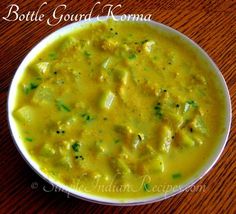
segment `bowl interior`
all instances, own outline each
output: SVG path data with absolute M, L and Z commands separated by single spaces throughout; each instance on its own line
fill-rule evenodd
M 12 136 L 19 151 L 22 156 L 25 160 L 32 168 L 32 169 L 44 179 L 56 188 L 57 188 L 74 196 L 86 200 L 98 203 L 106 204 L 119 205 L 133 205 L 144 204 L 153 202 L 165 199 L 174 195 L 182 191 L 196 183 L 196 182 L 208 172 L 215 163 L 219 157 L 223 150 L 227 140 L 230 128 L 231 120 L 231 105 L 230 98 L 227 86 L 223 77 L 221 73 L 210 57 L 196 44 L 191 40 L 182 34 L 175 30 L 160 23 L 152 21 L 147 21 L 148 24 L 159 30 L 167 33 L 172 36 L 179 37 L 182 41 L 187 43 L 191 45 L 191 47 L 197 51 L 202 59 L 205 60 L 212 69 L 219 82 L 219 86 L 223 89 L 225 99 L 226 109 L 226 115 L 225 120 L 226 128 L 224 134 L 222 135 L 219 143 L 213 154 L 211 154 L 209 160 L 200 171 L 189 180 L 181 185 L 182 188 L 171 191 L 164 195 L 153 196 L 146 198 L 124 200 L 101 197 L 96 196 L 78 191 L 49 178 L 46 174 L 41 171 L 37 163 L 34 162 L 26 150 L 20 138 L 17 128 L 16 124 L 13 118 L 12 113 L 14 107 L 15 99 L 17 92 L 17 85 L 20 80 L 25 69 L 30 61 L 49 44 L 58 38 L 76 29 L 80 28 L 89 23 L 92 23 L 98 21 L 95 17 L 93 19 L 70 24 L 62 28 L 51 34 L 44 39 L 33 48 L 24 59 L 18 68 L 15 74 L 10 87 L 8 101 L 8 116 L 9 124 Z M 104 20 L 109 17 L 100 17 L 100 20 Z

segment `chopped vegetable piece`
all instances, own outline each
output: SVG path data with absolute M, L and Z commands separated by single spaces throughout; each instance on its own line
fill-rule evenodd
M 148 164 L 150 165 L 148 167 L 149 171 L 149 172 L 153 173 L 164 172 L 164 162 L 161 156 L 157 155 L 157 156 L 151 159 Z
M 124 136 L 129 135 L 127 136 L 131 136 L 133 133 L 132 129 L 128 126 L 122 125 L 116 125 L 114 128 L 115 131 L 120 134 Z
M 176 129 L 178 129 L 182 127 L 184 123 L 184 117 L 182 115 L 174 113 L 170 111 L 169 111 L 165 114 L 167 114 L 167 117 L 169 122 L 172 126 L 173 127 Z
M 172 140 L 172 136 L 173 134 L 171 130 L 167 125 L 164 125 L 159 129 L 157 138 L 160 146 L 159 145 L 160 151 L 168 153 L 169 152 Z
M 100 102 L 101 103 L 101 107 L 108 110 L 111 108 L 113 101 L 114 103 L 115 94 L 113 92 L 109 91 L 108 91 L 104 93 Z
M 200 136 L 196 135 L 194 135 L 193 138 L 196 144 L 198 145 L 202 145 L 203 144 L 203 140 Z
M 40 154 L 41 155 L 45 157 L 49 157 L 55 154 L 55 151 L 52 147 L 50 143 L 45 143 L 41 149 Z
M 94 145 L 92 145 L 91 150 L 92 151 L 94 156 L 99 156 L 97 155 L 104 154 L 106 150 L 106 149 L 103 144 L 102 141 L 96 141 Z
M 30 123 L 33 121 L 36 116 L 36 109 L 34 107 L 27 105 L 25 106 L 24 106 L 17 110 L 13 113 L 16 119 L 21 120 L 19 121 Z
M 126 164 L 124 160 L 120 159 L 112 159 L 111 162 L 112 167 L 115 171 L 117 173 L 123 175 L 132 173 L 131 172 L 131 171 L 127 164 Z
M 114 51 L 116 48 L 118 44 L 118 42 L 112 39 L 108 39 L 104 41 L 103 41 L 101 45 L 101 48 L 106 51 L 114 52 Z
M 53 94 L 51 88 L 50 90 L 50 86 L 42 85 L 40 85 L 35 91 L 33 96 L 32 101 L 37 104 L 42 105 L 48 104 L 52 102 L 53 102 Z
M 176 134 L 175 141 L 178 145 L 188 147 L 193 147 L 195 144 L 195 142 L 193 138 L 189 136 L 188 132 L 184 131 L 186 130 L 182 130 L 180 131 Z
M 67 51 L 73 48 L 77 47 L 78 43 L 77 44 L 77 39 L 72 36 L 69 36 L 65 38 L 62 42 L 60 46 L 60 50 L 63 51 Z
M 107 58 L 102 64 L 102 67 L 105 69 L 107 69 L 109 64 L 111 60 L 111 58 Z
M 153 47 L 153 45 L 156 43 L 153 41 L 148 41 L 144 43 L 143 42 L 143 47 L 145 52 L 148 53 L 150 53 L 152 51 Z
M 50 63 L 48 62 L 39 62 L 35 64 L 31 67 L 40 75 L 44 75 L 48 73 L 46 72 L 49 72 L 50 68 Z
M 115 74 L 117 78 L 122 84 L 126 85 L 127 83 L 129 74 L 127 70 L 123 69 L 119 70 L 117 70 Z
M 184 107 L 184 113 L 188 111 L 190 108 L 190 104 L 188 103 L 186 103 Z
M 206 126 L 204 121 L 202 117 L 199 115 L 198 114 L 190 124 L 191 127 L 195 130 L 203 134 L 206 134 L 207 132 Z
M 134 136 L 133 145 L 133 146 L 136 150 L 140 144 L 144 139 L 144 134 L 140 133 L 139 134 Z
M 72 168 L 72 158 L 69 154 L 65 154 L 64 156 L 57 161 L 57 165 L 60 165 L 58 166 L 63 167 L 67 169 L 70 168 Z
M 147 159 L 151 157 L 151 158 L 155 156 L 156 154 L 156 152 L 152 146 L 148 145 L 146 145 L 143 150 L 142 155 L 144 159 Z
M 184 113 L 190 110 L 190 107 L 197 108 L 198 106 L 196 102 L 192 100 L 188 101 L 185 103 L 184 109 Z

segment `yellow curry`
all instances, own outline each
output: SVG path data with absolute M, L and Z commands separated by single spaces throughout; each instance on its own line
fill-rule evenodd
M 171 190 L 189 179 L 194 177 L 207 160 L 219 141 L 219 136 L 223 132 L 225 108 L 222 93 L 217 87 L 218 83 L 209 67 L 204 63 L 193 49 L 176 36 L 171 36 L 144 23 L 128 22 L 116 22 L 111 20 L 87 25 L 56 40 L 40 53 L 35 58 L 27 67 L 18 86 L 17 97 L 13 114 L 19 130 L 21 138 L 31 157 L 50 178 L 74 189 L 96 195 L 122 199 L 143 197 L 162 194 Z

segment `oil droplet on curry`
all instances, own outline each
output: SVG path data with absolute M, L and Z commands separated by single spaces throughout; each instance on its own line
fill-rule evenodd
M 47 176 L 54 180 L 77 190 L 95 195 L 121 199 L 140 198 L 162 194 L 169 191 L 191 178 L 203 167 L 219 141 L 219 136 L 223 132 L 225 111 L 224 98 L 214 74 L 193 48 L 184 43 L 178 36 L 173 36 L 153 28 L 146 24 L 131 22 L 116 22 L 111 20 L 88 25 L 56 40 L 40 53 L 29 64 L 18 85 L 17 97 L 13 114 L 18 127 L 21 138 L 29 154 Z

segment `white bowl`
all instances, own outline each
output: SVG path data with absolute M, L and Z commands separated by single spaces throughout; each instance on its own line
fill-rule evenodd
M 35 56 L 56 39 L 89 23 L 98 21 L 96 17 L 92 19 L 78 22 L 70 24 L 56 31 L 48 36 L 39 43 L 29 52 L 20 65 L 17 70 L 11 83 L 8 98 L 8 119 L 11 132 L 16 146 L 21 155 L 33 170 L 45 180 L 51 184 L 55 188 L 81 199 L 102 204 L 122 206 L 133 205 L 139 205 L 156 202 L 173 196 L 185 190 L 193 185 L 205 175 L 214 165 L 220 156 L 226 144 L 231 124 L 231 105 L 229 92 L 223 76 L 211 58 L 199 46 L 186 36 L 175 30 L 163 24 L 152 21 L 145 21 L 155 28 L 168 33 L 168 34 L 177 36 L 185 42 L 189 43 L 201 56 L 209 65 L 211 67 L 219 81 L 219 87 L 222 87 L 225 96 L 226 112 L 225 122 L 226 126 L 225 132 L 222 137 L 214 152 L 210 157 L 208 162 L 204 166 L 197 175 L 181 185 L 181 188 L 169 192 L 163 195 L 153 196 L 143 199 L 133 199 L 127 200 L 113 199 L 80 192 L 49 178 L 46 174 L 41 171 L 38 164 L 32 160 L 20 138 L 15 121 L 12 115 L 17 91 L 17 86 L 22 75 L 28 64 Z M 104 20 L 109 17 L 100 17 L 100 20 Z M 117 16 L 115 17 L 119 19 L 121 17 Z

